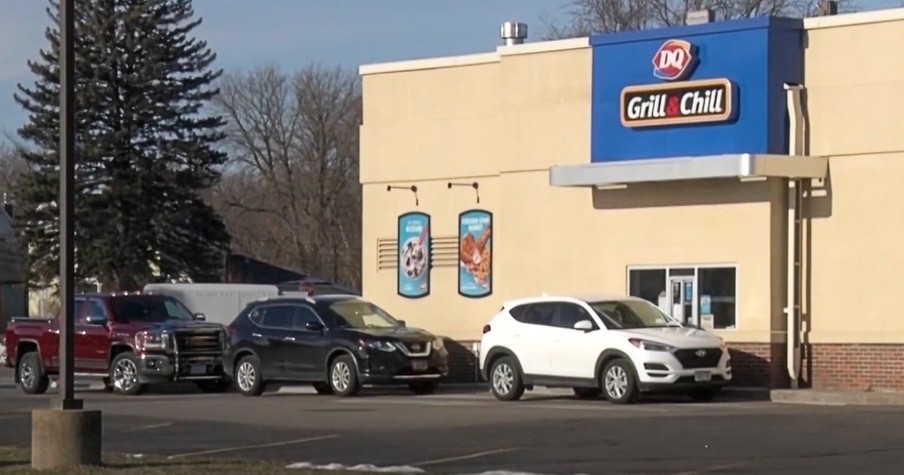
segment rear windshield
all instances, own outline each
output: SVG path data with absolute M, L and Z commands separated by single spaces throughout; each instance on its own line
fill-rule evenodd
M 191 312 L 180 302 L 172 297 L 164 296 L 146 296 L 129 296 L 117 297 L 112 300 L 112 304 L 117 320 L 122 323 L 141 323 L 146 322 L 150 323 L 176 320 L 181 321 L 193 320 Z

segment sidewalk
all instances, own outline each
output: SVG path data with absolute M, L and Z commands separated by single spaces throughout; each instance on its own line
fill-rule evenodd
M 832 405 L 853 405 L 870 406 L 874 405 L 895 406 L 904 405 L 904 393 L 896 392 L 852 391 L 840 391 L 809 389 L 785 389 L 781 390 L 772 390 L 769 397 L 774 403 L 793 404 Z

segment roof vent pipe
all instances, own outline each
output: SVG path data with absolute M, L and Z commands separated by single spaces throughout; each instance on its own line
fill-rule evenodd
M 713 9 L 707 8 L 705 9 L 688 11 L 686 15 L 685 22 L 686 25 L 695 25 L 715 22 L 715 12 Z
M 507 21 L 501 24 L 500 35 L 505 45 L 511 45 L 522 44 L 527 37 L 528 33 L 528 28 L 526 23 Z
M 838 14 L 838 1 L 820 1 L 819 8 L 820 16 L 832 16 Z

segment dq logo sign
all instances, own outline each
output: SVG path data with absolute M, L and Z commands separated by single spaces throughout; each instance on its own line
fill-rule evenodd
M 652 61 L 654 69 L 653 74 L 658 78 L 671 81 L 682 79 L 687 76 L 690 72 L 696 59 L 692 46 L 688 41 L 671 39 L 665 42 L 654 55 Z

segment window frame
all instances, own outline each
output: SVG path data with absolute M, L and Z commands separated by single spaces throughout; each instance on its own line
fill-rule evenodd
M 707 331 L 722 332 L 737 332 L 741 330 L 740 297 L 741 284 L 739 268 L 737 262 L 711 262 L 709 263 L 689 263 L 658 265 L 653 264 L 635 265 L 630 265 L 626 266 L 625 277 L 625 295 L 630 295 L 631 277 L 631 272 L 639 270 L 664 270 L 666 273 L 666 285 L 668 285 L 671 270 L 676 269 L 693 269 L 693 309 L 697 316 L 698 320 L 698 325 L 694 328 L 703 329 L 701 322 L 699 310 L 699 292 L 700 288 L 699 273 L 700 269 L 733 269 L 735 276 L 735 305 L 734 328 L 715 328 Z

